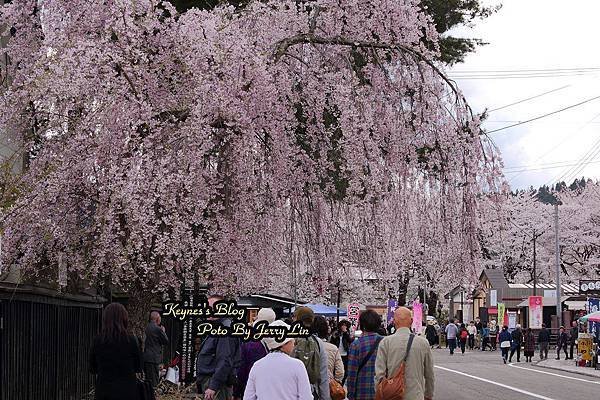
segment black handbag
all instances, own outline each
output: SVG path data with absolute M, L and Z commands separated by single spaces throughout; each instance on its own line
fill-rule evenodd
M 139 379 L 137 379 L 137 383 L 138 397 L 139 400 L 156 400 L 153 388 L 149 382 Z

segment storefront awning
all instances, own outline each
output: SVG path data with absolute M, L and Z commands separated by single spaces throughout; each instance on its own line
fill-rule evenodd
M 587 301 L 583 300 L 568 300 L 563 303 L 567 306 L 568 306 L 569 310 L 586 310 L 588 303 Z

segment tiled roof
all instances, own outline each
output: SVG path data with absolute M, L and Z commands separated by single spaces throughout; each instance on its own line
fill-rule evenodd
M 492 288 L 496 289 L 509 286 L 504 276 L 503 269 L 497 268 L 495 269 L 484 269 L 480 277 L 480 282 L 484 274 L 490 282 L 492 286 Z
M 562 284 L 561 287 L 563 293 L 575 294 L 579 293 L 579 289 L 577 284 Z M 533 289 L 533 284 L 509 284 L 508 287 L 516 289 Z M 555 290 L 557 285 L 553 284 L 550 284 L 538 283 L 537 286 L 538 289 Z

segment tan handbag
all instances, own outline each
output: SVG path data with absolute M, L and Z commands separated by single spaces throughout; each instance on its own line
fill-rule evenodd
M 376 390 L 375 400 L 403 400 L 406 388 L 405 377 L 405 369 L 406 361 L 410 351 L 414 337 L 414 335 L 410 334 L 405 355 L 396 374 L 390 378 L 382 378 L 377 385 Z

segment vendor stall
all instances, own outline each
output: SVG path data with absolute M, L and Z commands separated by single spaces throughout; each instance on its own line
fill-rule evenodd
M 598 347 L 598 343 L 594 344 L 594 337 L 589 333 L 579 333 L 577 348 L 578 349 L 577 364 L 583 366 L 587 365 L 598 369 L 599 362 Z M 596 311 L 579 318 L 579 324 L 588 324 L 592 322 L 600 322 L 600 311 Z M 589 332 L 589 328 L 585 330 Z

